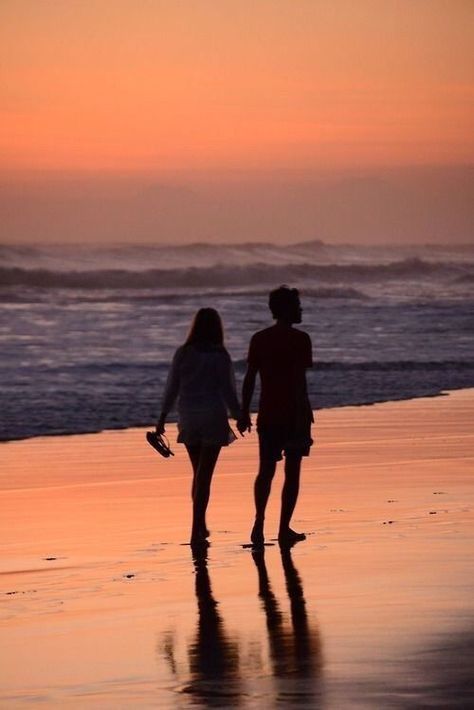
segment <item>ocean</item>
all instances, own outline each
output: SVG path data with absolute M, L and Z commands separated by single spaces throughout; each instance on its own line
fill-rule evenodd
M 308 375 L 309 394 L 314 408 L 364 404 L 438 394 L 447 390 L 474 386 L 474 246 L 334 246 L 315 241 L 279 246 L 264 243 L 109 246 L 70 245 L 40 246 L 0 246 L 1 432 L 1 441 L 48 435 L 81 433 L 154 424 L 173 350 L 184 341 L 194 312 L 202 306 L 215 306 L 223 318 L 227 347 L 234 362 L 239 386 L 242 380 L 250 334 L 273 323 L 267 307 L 268 290 L 285 283 L 300 289 L 304 313 L 302 327 L 313 340 L 315 367 Z

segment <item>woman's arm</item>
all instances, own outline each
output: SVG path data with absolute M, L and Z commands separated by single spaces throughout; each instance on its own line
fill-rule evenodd
M 239 419 L 241 415 L 241 407 L 237 396 L 234 369 L 230 356 L 227 351 L 226 351 L 222 361 L 222 366 L 220 370 L 220 381 L 222 393 L 225 403 L 233 419 Z
M 165 430 L 165 423 L 167 415 L 172 408 L 178 395 L 180 382 L 179 371 L 180 356 L 183 348 L 178 348 L 174 355 L 168 375 L 162 400 L 161 408 L 161 412 L 157 422 L 156 429 L 157 433 L 162 434 Z

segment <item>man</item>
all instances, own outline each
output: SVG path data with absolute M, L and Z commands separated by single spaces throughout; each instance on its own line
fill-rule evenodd
M 283 486 L 278 541 L 285 546 L 306 538 L 304 533 L 298 533 L 291 529 L 290 522 L 297 501 L 302 457 L 308 455 L 312 443 L 311 434 L 312 412 L 307 393 L 306 378 L 306 369 L 312 367 L 312 345 L 308 334 L 293 327 L 302 321 L 302 311 L 298 290 L 282 286 L 269 294 L 269 307 L 276 321 L 275 325 L 253 334 L 250 342 L 247 371 L 243 383 L 242 402 L 242 415 L 237 424 L 240 434 L 251 430 L 250 407 L 258 372 L 260 376 L 261 390 L 257 421 L 257 428 L 259 439 L 259 469 L 254 486 L 256 515 L 251 537 L 252 544 L 257 547 L 264 545 L 264 524 L 265 512 L 277 463 L 285 453 L 285 478 Z

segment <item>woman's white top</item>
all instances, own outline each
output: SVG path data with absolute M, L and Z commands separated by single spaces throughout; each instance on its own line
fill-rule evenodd
M 178 441 L 190 445 L 224 446 L 232 442 L 236 438 L 228 424 L 228 412 L 236 420 L 240 414 L 240 407 L 236 392 L 235 379 L 231 359 L 226 349 L 221 346 L 201 346 L 190 344 L 179 347 L 175 353 L 169 373 L 162 403 L 162 412 L 168 414 L 177 399 L 178 419 Z

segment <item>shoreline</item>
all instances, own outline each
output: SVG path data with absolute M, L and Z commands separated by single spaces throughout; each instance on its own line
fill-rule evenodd
M 330 410 L 336 410 L 348 408 L 359 408 L 396 402 L 412 401 L 427 398 L 427 399 L 440 397 L 444 397 L 456 392 L 474 389 L 474 387 L 466 386 L 452 389 L 441 389 L 432 393 L 423 393 L 418 395 L 402 396 L 396 398 L 376 400 L 370 402 L 339 404 L 317 408 L 313 408 L 313 417 L 318 412 Z M 85 430 L 70 432 L 66 431 L 62 432 L 43 433 L 7 439 L 0 438 L 0 445 L 16 442 L 21 442 L 38 439 L 61 437 L 81 436 L 98 434 L 117 431 L 125 431 L 142 428 L 153 428 L 155 423 L 149 423 L 109 428 Z M 171 416 L 167 421 L 167 425 L 176 425 L 177 421 L 177 416 Z M 257 415 L 257 411 L 252 411 L 251 415 L 254 422 Z M 230 422 L 234 420 L 229 419 Z

